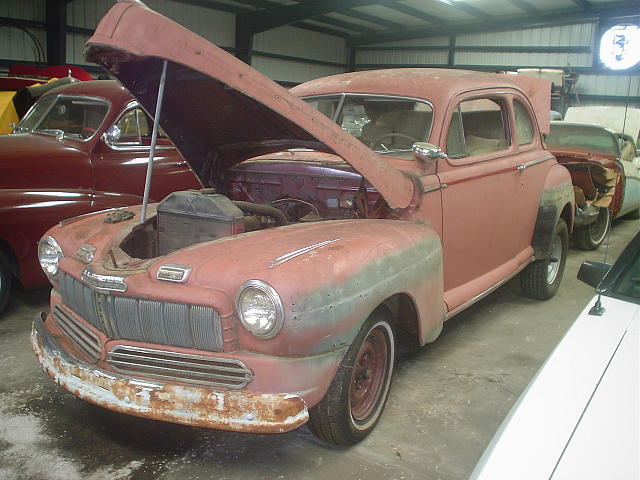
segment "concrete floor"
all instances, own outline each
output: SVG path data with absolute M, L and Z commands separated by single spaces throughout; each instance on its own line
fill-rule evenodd
M 275 436 L 242 434 L 198 429 L 144 420 L 117 414 L 85 403 L 55 385 L 39 367 L 27 342 L 32 318 L 47 307 L 47 289 L 27 293 L 15 292 L 7 313 L 0 320 L 0 480 L 27 479 L 37 480 L 196 479 L 433 479 L 452 480 L 465 479 L 517 397 L 591 297 L 594 290 L 576 280 L 576 272 L 583 259 L 603 260 L 605 246 L 595 253 L 570 250 L 563 282 L 557 297 L 544 303 L 520 297 L 517 278 L 446 324 L 442 335 L 434 344 L 421 348 L 402 346 L 387 408 L 378 426 L 366 440 L 353 448 L 331 448 L 320 443 L 304 426 L 293 432 Z M 636 220 L 615 221 L 609 246 L 609 260 L 615 258 L 640 225 Z

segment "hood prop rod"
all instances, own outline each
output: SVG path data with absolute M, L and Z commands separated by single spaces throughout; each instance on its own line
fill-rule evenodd
M 166 78 L 167 60 L 164 60 L 163 63 L 159 86 L 153 125 L 151 142 L 144 189 L 142 209 L 140 216 L 140 224 L 145 222 L 150 189 L 153 170 L 153 164 L 157 139 L 159 121 L 163 100 Z

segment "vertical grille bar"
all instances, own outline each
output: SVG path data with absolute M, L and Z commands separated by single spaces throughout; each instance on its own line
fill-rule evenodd
M 92 325 L 101 330 L 105 330 L 96 313 L 96 298 L 94 292 L 88 288 L 71 276 L 61 271 L 60 278 L 60 290 L 64 303 L 67 305 L 80 316 L 88 321 Z
M 113 305 L 113 309 L 109 309 L 113 312 L 112 320 L 116 324 L 116 328 L 122 338 L 139 340 L 143 340 L 144 338 L 138 317 L 138 299 L 134 298 L 113 296 L 109 300 Z
M 168 344 L 168 339 L 162 320 L 162 303 L 160 302 L 148 300 L 140 300 L 139 304 L 140 322 L 141 327 L 144 337 L 147 342 L 161 344 Z
M 190 324 L 194 347 L 200 349 L 219 351 L 223 350 L 222 334 L 218 311 L 214 311 L 210 308 L 201 306 L 191 306 Z
M 192 347 L 192 343 L 189 326 L 189 305 L 173 303 L 166 303 L 164 307 L 163 318 L 164 327 L 168 337 L 172 345 L 187 347 Z

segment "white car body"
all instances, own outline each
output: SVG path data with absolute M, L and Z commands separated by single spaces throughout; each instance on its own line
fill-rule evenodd
M 478 463 L 470 478 L 476 480 L 528 479 L 577 480 L 601 479 L 622 480 L 640 480 L 640 367 L 640 354 L 638 336 L 640 317 L 640 304 L 603 296 L 601 301 L 605 311 L 601 317 L 589 313 L 597 297 L 588 304 L 514 406 Z
M 564 121 L 599 125 L 610 129 L 616 133 L 623 133 L 628 135 L 636 141 L 640 140 L 640 108 L 620 106 L 579 106 L 577 107 L 569 107 L 565 114 Z

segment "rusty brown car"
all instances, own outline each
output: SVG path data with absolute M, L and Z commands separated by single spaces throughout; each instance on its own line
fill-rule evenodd
M 59 384 L 82 399 L 122 413 L 188 425 L 247 432 L 283 433 L 306 423 L 324 441 L 347 446 L 363 439 L 380 420 L 392 379 L 398 328 L 406 331 L 422 345 L 435 341 L 447 320 L 520 273 L 524 294 L 541 299 L 552 297 L 560 285 L 566 257 L 568 229 L 573 223 L 573 194 L 570 175 L 542 145 L 541 132 L 548 128 L 549 83 L 466 71 L 418 69 L 352 73 L 314 80 L 288 91 L 224 51 L 137 2 L 120 2 L 107 14 L 86 46 L 87 58 L 108 68 L 163 128 L 208 188 L 171 194 L 159 203 L 89 216 L 52 227 L 40 242 L 40 262 L 52 281 L 51 312 L 34 320 L 31 343 L 43 368 Z

